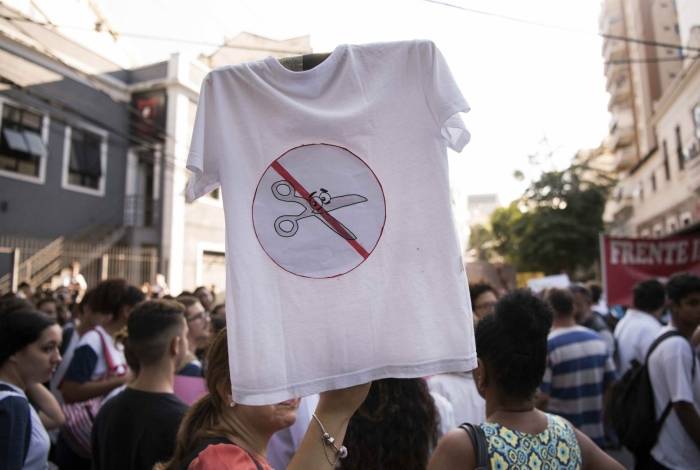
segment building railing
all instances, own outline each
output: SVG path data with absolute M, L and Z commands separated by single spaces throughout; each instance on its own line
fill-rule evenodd
M 158 227 L 160 223 L 161 212 L 160 207 L 160 201 L 152 198 L 139 195 L 125 196 L 124 213 L 124 225 L 131 227 Z
M 108 241 L 97 243 L 77 243 L 60 238 L 48 243 L 44 240 L 36 240 L 19 237 L 0 237 L 0 248 L 13 258 L 13 265 L 11 270 L 0 278 L 0 294 L 16 289 L 18 282 L 26 281 L 34 288 L 45 287 L 56 289 L 62 282 L 61 272 L 70 268 L 72 261 L 79 261 L 81 265 L 81 273 L 85 278 L 89 286 L 95 286 L 99 281 L 109 278 L 123 278 L 135 285 L 139 286 L 145 282 L 154 282 L 157 273 L 159 261 L 157 249 L 153 247 L 131 247 L 111 246 Z M 16 252 L 19 257 L 19 262 L 14 257 Z M 42 248 L 36 248 L 43 244 Z

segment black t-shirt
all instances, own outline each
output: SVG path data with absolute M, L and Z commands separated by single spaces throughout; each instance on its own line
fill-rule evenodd
M 93 470 L 151 470 L 155 463 L 170 460 L 174 451 L 177 431 L 181 420 L 188 406 L 173 394 L 148 392 L 127 388 L 123 392 L 106 402 L 101 408 L 95 420 L 92 433 Z

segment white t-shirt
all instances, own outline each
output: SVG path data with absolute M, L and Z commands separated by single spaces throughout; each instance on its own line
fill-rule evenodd
M 444 397 L 436 392 L 430 391 L 430 394 L 434 402 L 434 404 L 439 416 L 438 439 L 456 427 L 458 423 L 455 418 L 454 408 L 450 402 Z
M 440 395 L 447 399 L 452 405 L 454 412 L 454 418 L 457 425 L 464 423 L 479 424 L 485 421 L 485 401 L 478 393 L 473 375 L 470 371 L 466 373 L 459 373 L 441 374 L 430 377 L 427 382 L 431 391 Z
M 631 360 L 637 360 L 640 364 L 644 364 L 649 347 L 657 336 L 662 327 L 661 323 L 652 316 L 641 311 L 629 308 L 626 312 L 615 328 L 614 335 L 617 347 L 618 370 L 620 378 L 630 367 Z
M 16 411 L 17 415 L 22 415 L 27 406 L 30 412 L 30 423 L 22 423 L 31 427 L 30 440 L 22 469 L 25 470 L 44 470 L 48 469 L 48 459 L 50 447 L 50 438 L 38 414 L 34 408 L 29 402 L 24 391 L 18 387 L 7 382 L 0 381 L 4 388 L 9 388 L 13 391 L 5 390 L 0 390 L 0 402 L 3 402 L 6 398 L 17 397 L 21 399 L 21 402 L 12 402 L 9 400 L 2 404 L 9 403 L 14 403 L 15 406 L 22 406 L 23 408 Z M 23 451 L 25 443 L 24 435 L 15 429 L 14 432 L 9 432 L 2 437 L 9 440 L 10 444 L 20 447 Z M 0 469 L 5 467 L 1 465 L 5 462 L 0 462 Z M 16 414 L 10 412 L 11 415 Z
M 668 338 L 660 343 L 650 356 L 648 366 L 649 374 L 655 398 L 656 416 L 660 417 L 669 402 L 684 402 L 693 403 L 697 412 L 700 413 L 700 366 L 692 351 L 688 341 L 681 336 Z M 700 452 L 683 427 L 673 408 L 668 415 L 660 431 L 658 441 L 652 452 L 652 456 L 660 463 L 670 468 L 687 469 L 700 468 Z M 675 328 L 668 325 L 660 331 L 658 336 Z M 694 379 L 691 378 L 693 361 L 697 362 Z
M 114 338 L 107 333 L 100 325 L 81 336 L 73 352 L 73 356 L 64 375 L 63 379 L 81 383 L 103 379 L 107 374 L 114 375 L 122 375 L 128 371 L 122 345 L 115 343 Z M 108 351 L 111 359 L 113 369 L 111 371 L 106 357 L 101 337 L 104 339 L 104 344 Z
M 428 40 L 353 46 L 339 45 L 325 61 L 310 70 L 293 73 L 273 58 L 221 68 L 209 73 L 202 86 L 188 162 L 193 175 L 186 190 L 188 201 L 221 186 L 226 221 L 227 271 L 227 319 L 233 397 L 237 402 L 252 405 L 266 404 L 388 377 L 419 377 L 443 372 L 474 369 L 476 362 L 467 283 L 451 211 L 446 147 L 461 150 L 470 137 L 457 113 L 469 110 L 439 50 Z

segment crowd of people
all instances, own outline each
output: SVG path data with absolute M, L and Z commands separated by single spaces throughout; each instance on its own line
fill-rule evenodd
M 619 319 L 601 303 L 599 286 L 578 284 L 536 293 L 523 289 L 503 294 L 485 283 L 470 285 L 478 364 L 475 370 L 411 379 L 389 379 L 264 406 L 249 406 L 233 402 L 230 389 L 225 305 L 215 303 L 215 294 L 205 286 L 171 297 L 165 288 L 136 287 L 121 279 L 104 280 L 92 288 L 75 281 L 61 289 L 35 293 L 27 283 L 0 298 L 0 469 L 138 469 L 181 470 L 327 469 L 364 470 L 370 469 L 545 468 L 622 468 L 606 451 L 622 446 L 610 418 L 609 396 L 616 383 L 644 364 L 648 371 L 659 429 L 652 448 L 634 454 L 636 468 L 700 468 L 700 373 L 696 372 L 700 345 L 700 276 L 679 273 L 665 284 L 649 279 L 634 287 L 633 303 Z M 203 391 L 192 400 L 178 392 L 179 380 L 201 380 Z

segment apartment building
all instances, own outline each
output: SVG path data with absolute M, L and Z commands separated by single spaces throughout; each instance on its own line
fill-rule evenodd
M 629 236 L 665 236 L 696 223 L 700 218 L 696 195 L 689 182 L 697 118 L 693 113 L 700 96 L 700 84 L 695 77 L 699 63 L 687 58 L 690 52 L 680 46 L 691 46 L 696 25 L 700 25 L 700 12 L 696 2 L 665 0 L 604 0 L 599 27 L 605 38 L 603 52 L 611 118 L 609 135 L 606 143 L 615 156 L 614 161 L 620 180 L 605 209 L 610 233 Z M 616 37 L 632 38 L 622 41 Z

